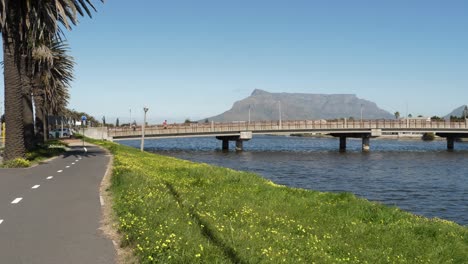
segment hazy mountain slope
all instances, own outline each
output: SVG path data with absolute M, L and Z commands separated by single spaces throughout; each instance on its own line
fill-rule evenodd
M 292 93 L 271 93 L 261 90 L 256 89 L 250 96 L 242 100 L 235 102 L 231 109 L 221 114 L 207 119 L 219 122 L 242 121 L 248 121 L 249 106 L 251 110 L 251 121 L 268 120 L 279 120 L 279 104 L 281 104 L 282 120 L 299 120 L 346 118 L 352 117 L 356 119 L 360 119 L 361 109 L 362 105 L 364 119 L 392 119 L 395 117 L 390 113 L 381 109 L 374 103 L 357 97 L 351 94 L 314 94 Z
M 448 119 L 449 118 L 451 117 L 449 116 L 454 116 L 459 117 L 463 116 L 463 112 L 466 106 L 467 105 L 463 105 L 453 110 L 451 113 L 447 114 L 444 118 Z

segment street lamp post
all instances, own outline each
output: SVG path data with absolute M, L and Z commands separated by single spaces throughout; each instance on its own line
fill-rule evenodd
M 283 128 L 282 127 L 282 118 L 281 105 L 281 101 L 278 101 L 279 109 L 279 129 Z
M 132 120 L 131 109 L 130 107 L 129 109 L 130 116 L 129 123 L 129 127 L 131 127 Z
M 409 121 L 408 106 L 408 102 L 406 102 L 406 126 L 408 129 L 409 125 Z
M 250 125 L 251 121 L 251 105 L 249 105 L 248 114 L 248 125 Z
M 142 131 L 141 142 L 140 150 L 143 151 L 144 149 L 144 143 L 145 129 L 146 121 L 146 117 L 147 111 L 150 109 L 147 107 L 145 107 L 143 108 L 144 112 L 144 119 L 142 127 Z
M 361 124 L 362 126 L 363 118 L 363 104 L 359 105 L 361 106 L 360 109 L 360 118 Z

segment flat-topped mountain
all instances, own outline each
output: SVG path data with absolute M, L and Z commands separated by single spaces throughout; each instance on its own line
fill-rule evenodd
M 451 117 L 449 116 L 463 117 L 464 115 L 465 108 L 467 108 L 468 107 L 467 105 L 463 105 L 455 109 L 450 113 L 448 114 L 443 118 L 448 119 Z
M 303 120 L 324 119 L 347 118 L 352 117 L 359 120 L 361 113 L 361 105 L 362 107 L 362 114 L 364 119 L 394 119 L 392 114 L 380 108 L 373 102 L 359 98 L 355 95 L 351 94 L 317 94 L 295 93 L 272 93 L 257 89 L 256 88 L 250 96 L 242 100 L 235 102 L 231 109 L 219 115 L 207 119 L 217 122 L 248 121 L 249 107 L 252 121 L 271 120 L 279 120 L 279 109 L 281 106 L 282 120 Z

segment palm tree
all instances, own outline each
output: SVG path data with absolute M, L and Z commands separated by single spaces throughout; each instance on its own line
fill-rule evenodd
M 56 38 L 52 42 L 49 47 L 45 45 L 38 47 L 33 53 L 34 66 L 32 68 L 32 75 L 34 76 L 33 89 L 36 117 L 36 125 L 37 137 L 39 141 L 46 141 L 48 132 L 47 129 L 47 115 L 50 113 L 56 115 L 65 113 L 69 97 L 68 89 L 73 79 L 73 73 L 74 61 L 72 56 L 67 55 L 69 48 L 67 43 Z
M 77 15 L 86 15 L 91 16 L 91 10 L 96 10 L 90 0 L 44 0 L 40 1 L 22 0 L 0 0 L 0 30 L 2 34 L 4 59 L 5 97 L 5 111 L 6 131 L 5 154 L 4 159 L 7 160 L 25 156 L 25 149 L 23 115 L 23 97 L 31 95 L 22 89 L 22 82 L 25 78 L 22 69 L 25 67 L 23 58 L 30 58 L 31 50 L 35 48 L 36 44 L 42 41 L 52 39 L 63 34 L 60 24 L 69 29 L 77 23 Z
M 22 80 L 22 95 L 23 117 L 23 136 L 26 150 L 30 150 L 33 149 L 35 144 L 34 135 L 35 137 L 34 124 L 33 110 L 32 95 L 32 90 L 30 82 L 31 81 L 27 65 L 28 65 L 27 58 L 23 57 L 21 63 L 21 72 L 20 72 Z

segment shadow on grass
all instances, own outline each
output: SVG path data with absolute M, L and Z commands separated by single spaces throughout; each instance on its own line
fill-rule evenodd
M 234 249 L 227 245 L 219 238 L 215 235 L 213 231 L 209 227 L 207 223 L 203 221 L 197 213 L 191 208 L 187 208 L 189 212 L 191 217 L 196 223 L 200 227 L 202 235 L 204 236 L 223 251 L 224 254 L 234 263 L 238 263 L 240 264 L 247 263 L 240 258 Z M 173 185 L 166 181 L 165 184 L 169 190 L 169 191 L 176 201 L 182 206 L 182 202 L 179 195 L 175 189 L 174 189 Z

